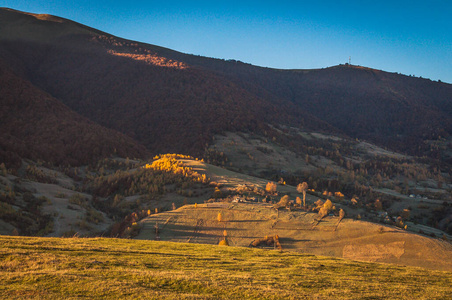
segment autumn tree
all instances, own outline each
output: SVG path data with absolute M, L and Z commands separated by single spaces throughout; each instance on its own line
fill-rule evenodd
M 304 182 L 297 185 L 297 190 L 298 192 L 303 194 L 303 206 L 305 207 L 306 205 L 305 201 L 306 197 L 306 190 L 308 189 L 308 185 L 307 182 Z
M 339 224 L 345 216 L 345 211 L 341 208 L 339 211 L 339 218 L 336 224 L 336 226 L 334 230 L 335 232 L 337 229 Z
M 345 211 L 341 208 L 339 212 L 339 223 L 345 216 Z
M 223 241 L 222 239 L 219 243 L 219 245 L 228 246 L 229 246 L 229 243 L 227 241 L 227 232 L 225 229 L 223 232 Z
M 327 199 L 323 205 L 323 207 L 327 209 L 328 211 L 329 212 L 333 210 L 333 202 L 332 204 L 331 200 Z
M 328 210 L 327 208 L 323 206 L 324 207 L 321 207 L 318 213 L 319 219 L 322 219 L 328 215 Z
M 319 199 L 314 203 L 316 207 L 314 208 L 317 210 L 318 210 L 323 206 L 324 202 L 320 199 Z
M 289 205 L 289 199 L 290 199 L 288 195 L 286 195 L 282 197 L 278 203 L 276 203 L 274 207 L 277 209 L 283 207 L 285 207 Z
M 296 204 L 300 206 L 301 208 L 302 202 L 301 198 L 297 196 L 296 199 Z
M 276 192 L 277 187 L 276 183 L 272 182 L 268 182 L 265 189 L 267 192 L 272 194 Z

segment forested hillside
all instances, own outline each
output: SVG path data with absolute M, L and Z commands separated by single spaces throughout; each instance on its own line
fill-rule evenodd
M 18 168 L 21 164 L 21 158 L 28 158 L 36 160 L 43 160 L 49 163 L 67 165 L 77 165 L 97 162 L 100 158 L 115 155 L 126 157 L 144 157 L 148 152 L 145 148 L 130 138 L 120 133 L 101 126 L 76 113 L 56 99 L 25 80 L 16 76 L 0 60 L 0 126 L 1 130 L 0 139 L 0 160 L 9 168 Z
M 202 155 L 215 134 L 231 131 L 254 132 L 273 138 L 277 134 L 270 125 L 285 125 L 369 140 L 393 149 L 421 156 L 425 155 L 444 160 L 450 159 L 447 148 L 452 127 L 452 86 L 448 84 L 360 67 L 348 65 L 316 70 L 278 70 L 258 67 L 235 61 L 227 61 L 184 54 L 156 46 L 125 40 L 62 18 L 45 15 L 27 14 L 2 8 L 0 30 L 0 56 L 17 76 L 35 85 L 79 114 L 103 126 L 122 132 L 147 147 L 151 153 L 178 152 Z M 440 148 L 436 146 L 435 141 L 441 142 Z

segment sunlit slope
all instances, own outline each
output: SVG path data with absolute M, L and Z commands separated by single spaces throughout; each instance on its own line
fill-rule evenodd
M 8 237 L 0 236 L 0 261 L 1 299 L 69 299 L 82 298 L 135 299 L 139 298 L 154 299 L 325 299 L 348 299 L 367 298 L 390 299 L 446 299 L 451 292 L 452 273 L 416 268 L 367 263 L 295 253 L 230 247 L 146 241 L 107 239 L 73 239 Z
M 345 218 L 338 224 L 339 217 L 329 216 L 316 225 L 317 214 L 313 212 L 275 210 L 272 204 L 260 203 L 199 203 L 195 206 L 191 205 L 184 206 L 176 210 L 150 216 L 142 221 L 143 228 L 137 237 L 139 239 L 156 239 L 155 226 L 159 226 L 159 238 L 164 241 L 172 241 L 193 243 L 216 244 L 223 239 L 224 229 L 227 233 L 227 240 L 231 246 L 249 246 L 253 240 L 266 236 L 279 235 L 283 249 L 319 255 L 325 255 L 364 261 L 381 262 L 424 267 L 452 271 L 452 243 L 416 234 L 391 226 Z M 266 180 L 234 172 L 196 160 L 183 160 L 184 164 L 205 175 L 225 188 L 233 189 L 243 186 L 253 188 L 265 189 Z M 295 187 L 278 185 L 278 192 L 297 194 Z M 308 193 L 306 203 L 314 203 L 318 198 Z M 219 212 L 222 216 L 222 222 L 217 221 Z
M 449 259 L 452 255 L 452 245 L 448 242 L 430 238 L 407 232 L 396 228 L 368 222 L 345 219 L 338 224 L 338 217 L 329 216 L 316 226 L 314 220 L 318 215 L 314 213 L 281 211 L 277 213 L 271 205 L 261 204 L 232 204 L 210 203 L 204 204 L 185 206 L 176 210 L 150 216 L 142 221 L 143 228 L 137 238 L 142 239 L 155 239 L 155 224 L 159 225 L 159 238 L 164 241 L 172 241 L 193 243 L 216 244 L 223 239 L 224 229 L 227 233 L 227 240 L 231 246 L 249 246 L 253 240 L 267 236 L 278 235 L 283 249 L 319 255 L 325 255 L 364 261 L 381 262 L 424 267 L 442 270 L 452 270 L 452 264 Z M 219 222 L 217 218 L 221 212 L 223 221 Z
M 26 13 L 10 9 L 2 8 L 4 9 L 0 9 L 0 37 L 3 39 L 20 40 L 24 40 L 42 42 L 48 42 L 69 35 L 94 35 L 99 34 L 102 32 L 60 17 L 44 14 L 36 14 Z

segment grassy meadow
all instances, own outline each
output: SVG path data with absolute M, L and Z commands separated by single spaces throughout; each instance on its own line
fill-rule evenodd
M 86 298 L 127 299 L 404 299 L 448 299 L 452 293 L 452 273 L 418 268 L 359 262 L 334 258 L 309 255 L 291 252 L 233 247 L 136 240 L 97 238 L 45 238 L 0 236 L 0 299 L 63 299 Z

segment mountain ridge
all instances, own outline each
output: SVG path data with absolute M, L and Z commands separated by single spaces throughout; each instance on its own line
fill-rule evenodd
M 443 155 L 424 141 L 449 138 L 452 132 L 452 85 L 353 65 L 340 65 L 322 69 L 306 70 L 283 70 L 255 66 L 237 61 L 200 57 L 153 45 L 123 39 L 66 19 L 2 9 L 0 13 L 8 16 L 0 27 L 0 57 L 11 63 L 16 72 L 78 113 L 99 124 L 130 136 L 146 146 L 151 153 L 182 152 L 200 156 L 216 134 L 228 131 L 257 131 L 271 138 L 275 136 L 272 126 L 283 125 L 335 133 L 371 141 L 389 148 L 420 156 L 426 155 L 441 159 Z M 10 37 L 16 27 L 12 21 L 16 19 L 34 18 L 18 27 L 19 32 L 31 33 L 32 39 L 26 34 Z

